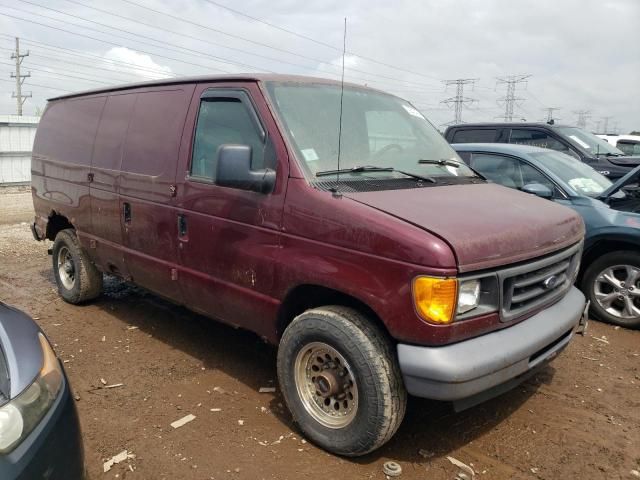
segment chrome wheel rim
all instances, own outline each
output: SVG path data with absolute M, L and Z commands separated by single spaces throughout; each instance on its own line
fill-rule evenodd
M 593 286 L 594 290 L 594 296 L 599 306 L 610 315 L 623 319 L 636 319 L 640 318 L 640 288 L 637 286 L 640 281 L 640 268 L 629 265 L 616 265 L 607 268 L 597 275 Z
M 71 253 L 67 247 L 63 245 L 58 252 L 57 260 L 58 276 L 63 286 L 68 290 L 72 289 L 75 283 L 75 265 Z
M 294 368 L 295 382 L 298 395 L 307 413 L 323 426 L 334 429 L 344 428 L 354 420 L 358 409 L 358 388 L 351 368 L 343 356 L 336 350 L 327 344 L 320 342 L 313 342 L 302 348 L 296 357 Z

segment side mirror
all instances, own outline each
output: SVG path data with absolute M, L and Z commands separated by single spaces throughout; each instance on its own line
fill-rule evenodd
M 553 196 L 553 191 L 548 187 L 542 184 L 538 183 L 529 183 L 531 184 L 524 185 L 521 190 L 526 193 L 532 194 L 545 199 L 551 199 Z
M 220 186 L 252 191 L 260 193 L 270 193 L 274 189 L 276 177 L 276 171 L 269 169 L 251 170 L 251 147 L 244 145 L 222 145 L 218 151 L 218 156 L 215 183 Z

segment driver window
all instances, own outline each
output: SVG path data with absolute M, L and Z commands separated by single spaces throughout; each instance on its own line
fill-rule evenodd
M 224 98 L 208 98 L 201 101 L 197 122 L 193 148 L 191 168 L 191 176 L 215 181 L 215 177 L 218 153 L 220 146 L 228 144 L 238 144 L 250 146 L 252 152 L 251 166 L 254 170 L 264 168 L 264 145 L 261 137 L 255 126 L 245 105 L 240 99 L 223 97 Z

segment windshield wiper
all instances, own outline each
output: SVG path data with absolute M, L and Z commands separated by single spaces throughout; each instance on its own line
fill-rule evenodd
M 420 164 L 430 164 L 444 166 L 450 166 L 458 168 L 463 164 L 454 160 L 444 159 L 437 160 L 431 159 L 421 159 L 417 162 Z M 475 175 L 477 177 L 483 180 L 487 179 L 479 172 L 468 165 L 464 165 L 471 170 Z
M 423 176 L 408 172 L 396 169 L 393 167 L 382 167 L 367 165 L 363 166 L 358 166 L 350 168 L 342 169 L 320 171 L 315 174 L 317 177 L 347 173 L 377 172 L 396 172 L 419 180 L 433 183 L 437 183 L 435 178 Z
M 445 166 L 450 166 L 458 168 L 460 167 L 461 163 L 458 162 L 453 160 L 445 159 L 436 160 L 432 159 L 421 159 L 417 162 L 420 164 L 431 164 Z
M 613 152 L 599 152 L 595 155 L 598 156 L 615 157 L 624 156 L 624 154 L 617 153 Z

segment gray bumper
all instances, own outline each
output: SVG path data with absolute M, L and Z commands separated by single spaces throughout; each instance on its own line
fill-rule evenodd
M 539 366 L 555 357 L 569 342 L 585 311 L 585 297 L 576 287 L 572 287 L 565 297 L 553 305 L 533 316 L 513 326 L 472 339 L 447 346 L 435 347 L 414 346 L 403 344 L 398 344 L 398 359 L 408 393 L 416 396 L 438 400 L 457 401 L 468 399 L 474 404 L 511 388 L 526 378 Z M 476 401 L 470 400 L 474 397 L 481 397 Z

